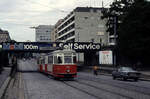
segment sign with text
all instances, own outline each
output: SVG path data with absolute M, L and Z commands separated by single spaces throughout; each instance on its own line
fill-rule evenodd
M 113 58 L 112 51 L 99 51 L 99 64 L 113 64 Z
M 100 50 L 101 49 L 101 45 L 96 43 L 92 43 L 78 42 L 72 42 L 74 43 L 69 42 L 67 43 L 60 43 L 59 46 L 60 47 L 63 49 L 72 49 L 78 51 L 84 50 L 82 51 L 89 50 Z
M 78 51 L 94 50 L 99 50 L 101 49 L 101 45 L 97 43 L 83 42 L 69 42 L 65 43 L 61 42 L 51 42 L 47 43 L 41 42 L 22 42 L 10 43 L 4 42 L 6 43 L 2 43 L 1 46 L 2 50 L 13 51 L 49 51 L 49 50 L 51 51 L 59 49 L 70 49 Z

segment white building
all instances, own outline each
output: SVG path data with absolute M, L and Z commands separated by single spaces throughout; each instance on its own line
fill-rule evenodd
M 37 27 L 35 27 L 36 36 L 35 40 L 36 38 L 36 42 L 50 42 L 51 41 L 50 36 L 50 34 L 52 30 L 53 26 L 51 25 L 40 25 Z
M 57 26 L 58 30 L 56 34 L 54 35 L 57 35 L 55 39 L 57 40 L 55 41 L 72 42 L 87 42 L 102 43 L 104 45 L 108 45 L 109 41 L 109 35 L 106 31 L 106 25 L 105 27 L 106 21 L 101 19 L 102 13 L 101 14 L 102 8 L 84 7 L 77 7 L 77 8 L 73 10 L 70 14 L 65 17 L 61 23 Z
M 106 32 L 106 28 L 105 23 L 106 25 L 106 20 L 102 20 L 101 17 L 103 15 L 102 12 L 103 9 L 102 8 L 88 7 L 77 7 L 61 21 L 62 22 L 56 25 L 58 26 L 55 26 L 57 30 L 57 32 L 55 32 L 55 38 L 56 42 L 88 42 L 101 43 L 103 45 L 109 45 L 109 33 Z M 81 53 L 77 55 L 77 60 L 80 61 L 84 61 L 84 57 L 83 53 Z

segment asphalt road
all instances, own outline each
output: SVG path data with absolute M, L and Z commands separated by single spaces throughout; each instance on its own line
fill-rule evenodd
M 79 72 L 77 77 L 76 79 L 67 81 L 68 80 L 55 80 L 50 76 L 42 74 L 37 71 L 37 66 L 35 60 L 30 60 L 22 61 L 23 60 L 19 61 L 19 70 L 21 71 L 20 75 L 21 79 L 21 85 L 24 91 L 23 90 L 24 98 L 27 99 L 150 99 L 150 82 L 146 81 L 141 81 L 135 82 L 131 80 L 126 81 L 118 80 L 113 80 L 111 76 L 107 76 L 101 75 L 96 76 L 91 73 Z

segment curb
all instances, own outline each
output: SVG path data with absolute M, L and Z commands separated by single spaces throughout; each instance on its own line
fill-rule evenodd
M 139 79 L 139 80 L 146 81 L 150 82 L 150 79 L 140 78 Z
M 107 70 L 109 69 L 105 69 L 101 68 L 100 70 L 99 68 L 99 75 L 110 76 L 112 76 L 111 71 L 112 73 L 112 69 Z M 146 81 L 150 82 L 150 75 L 146 75 L 142 73 L 141 77 L 138 79 L 142 81 Z M 85 69 L 85 71 L 80 70 L 82 71 L 80 72 L 92 72 L 92 69 L 90 68 L 86 68 L 88 69 Z
M 11 77 L 7 77 L 7 78 L 4 82 L 0 89 L 0 99 L 2 99 L 3 96 L 9 83 L 11 79 Z

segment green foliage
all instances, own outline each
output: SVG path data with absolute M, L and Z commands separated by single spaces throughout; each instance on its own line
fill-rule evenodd
M 150 46 L 150 18 L 150 3 L 143 0 L 137 0 L 132 5 L 128 11 L 128 12 L 124 18 L 122 22 L 118 31 L 119 32 L 118 35 L 119 39 L 118 40 L 118 44 L 120 51 L 120 53 L 124 56 L 125 56 L 129 59 L 135 61 L 135 62 L 140 61 L 144 64 L 149 64 L 148 59 L 148 58 L 150 55 L 150 50 L 149 52 Z
M 108 20 L 106 24 L 107 28 L 107 32 L 109 32 L 112 36 L 114 33 L 114 25 L 116 24 L 117 26 L 117 30 L 120 26 L 120 22 L 122 22 L 123 18 L 124 20 L 125 15 L 128 11 L 129 8 L 133 2 L 132 0 L 117 0 L 111 4 L 109 9 L 105 9 L 105 7 L 102 12 L 103 14 L 102 18 L 101 16 L 102 19 L 106 18 Z M 117 19 L 117 23 L 115 23 L 114 24 L 115 20 L 114 22 L 114 17 L 118 18 Z
M 119 49 L 115 49 L 119 52 L 119 55 L 120 59 L 126 60 L 126 59 L 132 63 L 135 63 L 139 61 L 146 65 L 149 64 L 150 64 L 149 61 L 148 57 L 150 56 L 150 18 L 150 2 L 149 2 L 145 0 L 116 0 L 116 1 L 112 3 L 109 9 L 104 9 L 102 13 L 103 13 L 102 19 L 103 18 L 109 19 L 108 20 L 106 26 L 108 27 L 107 32 L 111 33 L 109 34 L 114 34 L 114 24 L 118 25 L 117 26 L 117 36 L 118 34 L 117 43 L 117 47 L 114 47 Z M 117 23 L 114 23 L 113 17 L 117 17 Z

